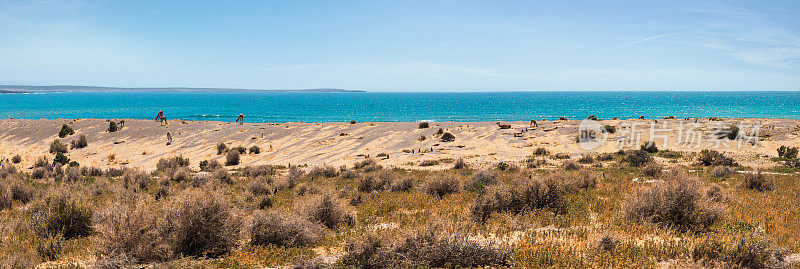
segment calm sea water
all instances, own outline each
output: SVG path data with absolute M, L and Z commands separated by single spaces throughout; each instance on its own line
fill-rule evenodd
M 751 117 L 800 119 L 800 92 L 511 92 L 489 93 L 322 93 L 184 92 L 127 92 L 101 93 L 70 92 L 64 93 L 16 94 L 0 94 L 0 118 L 120 118 L 153 119 L 159 110 L 163 110 L 169 119 L 233 121 L 239 113 L 244 113 L 248 122 L 336 122 L 351 121 L 523 121 L 534 119 L 566 117 L 572 119 L 582 119 L 592 114 L 602 119 L 615 118 L 634 118 L 640 115 L 650 118 L 673 115 L 677 117 Z

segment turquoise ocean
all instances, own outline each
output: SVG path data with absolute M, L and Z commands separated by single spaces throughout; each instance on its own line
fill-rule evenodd
M 687 117 L 770 118 L 785 118 L 800 119 L 800 91 L 683 92 L 633 92 L 625 91 L 597 92 L 564 92 L 545 91 L 541 92 L 401 93 L 365 92 L 330 93 L 268 92 L 57 92 L 18 94 L 0 94 L 0 118 L 50 119 L 63 118 L 120 118 L 153 119 L 160 109 L 170 119 L 232 121 L 242 112 L 247 122 L 290 122 L 401 121 L 522 121 L 559 118 L 582 119 L 589 115 L 596 115 L 599 119 L 620 118 L 633 118 L 643 115 L 648 118 L 659 118 L 665 116 Z

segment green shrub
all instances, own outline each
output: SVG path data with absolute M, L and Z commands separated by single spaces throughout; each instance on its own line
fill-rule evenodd
M 62 143 L 57 139 L 52 142 L 51 142 L 49 150 L 50 153 L 67 153 L 67 145 Z
M 261 177 L 271 176 L 277 174 L 278 172 L 274 166 L 270 165 L 257 165 L 255 166 L 246 166 L 242 168 L 241 175 L 252 178 Z M 292 170 L 290 167 L 290 171 Z
M 550 154 L 550 152 L 546 149 L 542 147 L 540 147 L 535 150 L 534 149 L 533 155 L 536 156 L 545 156 Z
M 208 160 L 200 161 L 199 166 L 201 170 L 202 171 L 207 172 L 211 172 L 216 170 L 217 169 L 222 167 L 222 165 L 215 159 L 212 159 Z
M 419 163 L 419 166 L 427 167 L 428 166 L 434 166 L 439 164 L 440 163 L 436 160 L 424 160 Z
M 72 135 L 74 134 L 74 130 L 69 126 L 65 124 L 63 124 L 61 129 L 58 134 L 59 138 L 63 138 L 67 136 L 68 135 Z
M 257 146 L 253 146 L 249 149 L 249 153 L 252 154 L 260 154 L 260 148 Z
M 616 132 L 616 127 L 611 125 L 605 125 L 603 126 L 606 132 L 611 133 L 612 133 L 612 134 Z
M 465 187 L 465 190 L 475 192 L 483 191 L 487 186 L 497 184 L 497 174 L 493 172 L 489 171 L 479 171 L 471 176 L 468 182 Z
M 57 152 L 53 163 L 55 165 L 63 165 L 68 163 L 70 159 L 61 152 Z
M 429 123 L 427 122 L 420 122 L 418 126 L 419 129 L 422 129 L 429 128 Z
M 119 130 L 118 126 L 117 126 L 116 122 L 112 121 L 109 122 L 108 132 L 115 132 Z
M 227 166 L 231 166 L 238 165 L 240 162 L 240 152 L 235 150 L 231 150 L 226 153 L 226 160 L 225 165 Z
M 589 164 L 594 163 L 595 160 L 594 159 L 591 155 L 585 154 L 586 155 L 582 155 L 578 160 L 579 163 L 585 164 Z
M 17 154 L 18 155 L 14 155 L 11 160 L 12 160 L 12 163 L 17 164 L 21 162 L 22 160 L 21 156 Z
M 441 141 L 444 142 L 451 142 L 455 140 L 456 139 L 454 135 L 448 132 L 443 134 L 442 135 L 440 138 Z
M 71 148 L 74 149 L 79 148 L 83 148 L 87 146 L 88 144 L 87 140 L 85 135 L 81 134 L 78 139 L 71 141 Z
M 238 153 L 240 154 L 245 154 L 247 151 L 247 149 L 241 146 L 236 146 L 238 147 L 234 147 L 229 150 L 240 152 Z
M 652 177 L 656 177 L 662 174 L 662 167 L 654 162 L 651 162 L 651 163 L 641 168 L 641 171 L 643 176 Z
M 737 166 L 736 162 L 731 158 L 727 157 L 722 153 L 715 151 L 716 150 L 703 149 L 700 153 L 698 160 L 701 165 L 708 166 L 717 166 L 721 165 L 726 166 Z
M 655 153 L 659 151 L 654 141 L 649 141 L 645 143 L 640 147 L 642 151 L 645 151 L 649 153 Z

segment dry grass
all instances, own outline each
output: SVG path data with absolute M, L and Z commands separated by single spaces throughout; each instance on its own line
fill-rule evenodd
M 82 264 L 101 266 L 173 268 L 251 268 L 301 266 L 337 267 L 486 267 L 569 268 L 744 267 L 757 268 L 781 266 L 784 255 L 800 252 L 800 219 L 792 212 L 800 212 L 800 175 L 732 174 L 716 178 L 714 168 L 688 173 L 668 162 L 658 164 L 670 171 L 648 180 L 633 181 L 658 160 L 645 162 L 639 170 L 623 160 L 624 165 L 587 166 L 577 171 L 565 171 L 550 163 L 527 169 L 498 171 L 493 164 L 505 160 L 473 165 L 484 169 L 405 170 L 396 168 L 375 170 L 365 169 L 378 161 L 351 171 L 319 166 L 309 168 L 269 166 L 234 169 L 229 174 L 214 168 L 201 184 L 170 177 L 171 173 L 189 169 L 172 158 L 165 160 L 164 170 L 153 173 L 159 180 L 140 170 L 57 167 L 45 158 L 33 169 L 0 162 L 0 217 L 0 268 Z M 764 180 L 772 185 L 772 190 L 759 191 L 761 185 Z M 625 152 L 611 159 L 625 159 Z

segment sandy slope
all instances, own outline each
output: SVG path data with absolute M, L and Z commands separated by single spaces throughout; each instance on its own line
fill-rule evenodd
M 52 161 L 52 154 L 48 153 L 49 145 L 57 136 L 62 124 L 69 124 L 77 133 L 60 140 L 66 144 L 83 134 L 87 136 L 89 147 L 71 150 L 67 156 L 85 166 L 134 166 L 152 170 L 159 158 L 177 155 L 188 157 L 195 168 L 201 160 L 216 158 L 224 162 L 224 156 L 216 155 L 216 144 L 222 141 L 230 146 L 259 146 L 262 150 L 261 154 L 243 156 L 241 165 L 269 164 L 349 165 L 368 156 L 374 157 L 380 153 L 387 153 L 390 158 L 381 160 L 381 164 L 392 166 L 413 166 L 419 161 L 463 157 L 468 163 L 487 164 L 503 161 L 520 162 L 536 148 L 543 147 L 555 153 L 565 153 L 576 156 L 589 152 L 613 152 L 619 149 L 617 142 L 610 142 L 592 151 L 583 150 L 574 142 L 580 121 L 552 121 L 540 122 L 539 127 L 520 132 L 530 124 L 526 122 L 512 122 L 512 129 L 500 129 L 494 122 L 450 122 L 432 123 L 430 128 L 418 130 L 418 123 L 398 122 L 368 123 L 246 123 L 242 125 L 224 122 L 171 120 L 167 126 L 162 126 L 156 121 L 127 119 L 125 129 L 112 133 L 107 132 L 108 121 L 104 119 L 77 119 L 37 120 L 8 119 L 0 121 L 0 157 L 9 158 L 17 153 L 23 157 L 23 167 L 31 167 L 36 158 L 47 155 Z M 800 121 L 784 119 L 727 119 L 725 123 L 750 124 L 761 122 L 760 134 L 762 138 L 757 148 L 746 144 L 740 148 L 737 142 L 723 141 L 717 150 L 728 152 L 744 163 L 757 166 L 771 164 L 764 158 L 755 158 L 756 154 L 776 155 L 775 150 L 779 145 L 797 146 Z M 668 147 L 675 150 L 696 151 L 716 144 L 705 137 L 721 122 L 701 119 L 699 131 L 705 132 L 701 147 L 683 147 L 677 144 L 677 132 L 668 133 Z M 617 126 L 618 132 L 608 135 L 608 142 L 627 137 L 623 125 L 642 124 L 636 128 L 643 130 L 641 141 L 648 140 L 651 120 L 606 120 L 599 123 Z M 455 135 L 455 142 L 441 142 L 432 135 L 440 128 Z M 676 128 L 681 122 L 694 124 L 694 120 L 673 119 L 669 120 L 658 120 L 658 128 L 666 121 L 669 128 Z M 173 133 L 173 144 L 166 145 L 166 131 Z M 664 148 L 663 139 L 655 139 L 660 148 Z M 428 137 L 423 141 L 419 140 L 420 136 Z M 415 150 L 413 154 L 405 151 Z

